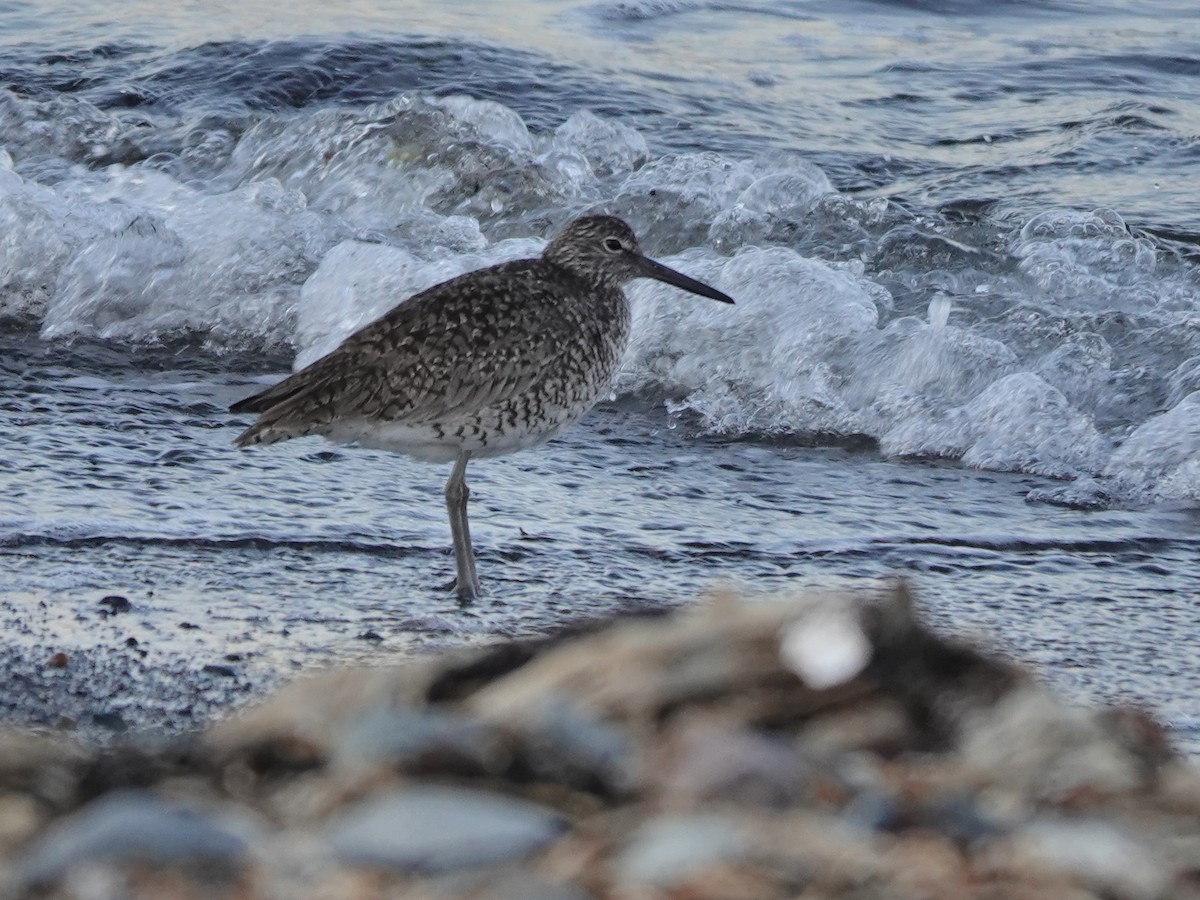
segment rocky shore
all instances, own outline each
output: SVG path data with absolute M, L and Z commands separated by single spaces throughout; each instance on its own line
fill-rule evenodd
M 715 596 L 685 611 L 597 624 L 572 634 L 303 679 L 248 710 L 193 736 L 100 747 L 15 730 L 0 734 L 0 888 L 8 898 L 431 898 L 753 900 L 776 898 L 1131 898 L 1200 897 L 1200 770 L 1173 755 L 1162 729 L 1143 710 L 1069 708 L 1019 668 L 924 628 L 906 586 L 898 584 L 871 595 Z

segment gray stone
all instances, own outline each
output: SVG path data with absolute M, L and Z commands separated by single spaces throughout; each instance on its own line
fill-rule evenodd
M 729 729 L 714 724 L 696 723 L 676 734 L 672 750 L 659 764 L 656 775 L 665 793 L 675 801 L 694 802 L 731 801 L 747 805 L 783 808 L 798 800 L 804 793 L 808 768 L 788 741 L 775 736 L 747 729 Z
M 1146 779 L 1138 758 L 1114 739 L 1094 712 L 1070 707 L 1040 687 L 1032 686 L 1011 692 L 999 702 L 968 717 L 962 730 L 961 753 L 966 765 L 998 774 L 1023 790 L 1039 796 L 1058 797 L 1085 786 L 1110 793 L 1140 788 Z
M 415 787 L 396 791 L 361 803 L 328 828 L 325 837 L 341 862 L 433 874 L 481 867 L 529 855 L 557 839 L 568 828 L 565 819 L 553 811 L 533 804 L 475 790 L 447 787 Z
M 457 873 L 423 881 L 421 897 L 431 900 L 516 900 L 590 900 L 590 894 L 582 888 L 569 883 L 554 881 L 535 874 L 523 871 L 501 871 L 486 870 L 467 873 Z
M 640 827 L 616 861 L 617 878 L 622 882 L 668 887 L 704 866 L 745 857 L 750 849 L 749 843 L 732 821 L 714 816 L 669 816 L 653 820 Z
M 1045 817 L 1030 822 L 1014 835 L 1011 845 L 1018 859 L 1033 871 L 1056 871 L 1078 876 L 1092 888 L 1106 896 L 1126 900 L 1150 900 L 1166 896 L 1175 878 L 1175 871 L 1160 852 L 1120 827 L 1101 820 L 1076 820 Z
M 994 838 L 1007 831 L 1007 824 L 995 817 L 970 794 L 952 792 L 936 798 L 922 806 L 915 818 L 915 825 L 932 830 L 960 844 L 967 844 Z
M 247 841 L 232 828 L 203 813 L 143 791 L 118 791 L 94 802 L 51 828 L 27 851 L 17 871 L 18 881 L 30 886 L 54 883 L 80 864 L 98 862 L 163 865 L 199 862 L 237 867 L 246 857 Z
M 594 717 L 571 703 L 565 695 L 550 695 L 521 725 L 530 754 L 527 761 L 538 777 L 590 790 L 597 786 L 613 794 L 620 794 L 630 790 L 637 784 L 637 775 L 629 738 L 624 729 Z
M 901 832 L 911 829 L 920 829 L 941 835 L 963 845 L 995 837 L 1006 832 L 1006 827 L 980 806 L 975 797 L 967 793 L 948 792 L 919 800 L 907 799 L 886 791 L 866 790 L 854 797 L 842 811 L 840 819 L 851 827 L 867 831 Z
M 842 821 L 853 828 L 865 831 L 882 831 L 891 828 L 900 821 L 904 811 L 903 805 L 890 793 L 877 790 L 867 790 L 857 795 L 847 803 L 841 814 Z
M 402 769 L 418 763 L 433 769 L 495 771 L 506 755 L 495 726 L 460 715 L 432 710 L 397 708 L 372 708 L 355 720 L 337 740 L 334 749 L 334 761 L 337 766 L 350 767 L 366 764 L 386 763 Z

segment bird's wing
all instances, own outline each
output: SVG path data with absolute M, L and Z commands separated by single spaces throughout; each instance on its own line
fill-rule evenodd
M 364 417 L 418 424 L 436 421 L 501 401 L 526 390 L 563 350 L 577 306 L 560 300 L 537 260 L 521 260 L 457 277 L 417 294 L 349 337 L 333 351 L 269 389 L 233 405 L 231 412 L 260 412 L 259 420 L 235 441 L 240 446 L 318 432 L 336 419 Z M 545 315 L 552 309 L 561 315 Z

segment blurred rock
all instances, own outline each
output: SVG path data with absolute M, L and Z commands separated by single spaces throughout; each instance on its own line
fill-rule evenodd
M 1087 819 L 1075 820 L 1041 817 L 1027 824 L 1008 840 L 991 849 L 992 856 L 1002 858 L 1006 867 L 1031 874 L 1052 873 L 1075 877 L 1102 895 L 1123 900 L 1152 900 L 1167 895 L 1174 879 L 1172 866 L 1147 843 L 1126 830 L 1107 822 Z
M 912 747 L 918 733 L 905 709 L 895 700 L 885 697 L 870 697 L 859 703 L 845 706 L 813 720 L 801 729 L 800 736 L 806 745 L 814 751 L 824 753 L 840 753 L 859 750 L 873 751 L 883 756 L 892 756 Z
M 1029 687 L 1011 693 L 993 707 L 970 717 L 966 724 L 963 739 L 963 757 L 967 763 L 989 771 L 996 777 L 1014 782 L 1023 790 L 1036 796 L 1062 797 L 1083 787 L 1109 792 L 1127 791 L 1143 785 L 1146 779 L 1141 762 L 1105 725 L 1102 719 L 1084 710 L 1066 709 L 1062 703 L 1043 689 Z
M 450 774 L 495 772 L 504 770 L 507 753 L 502 737 L 492 726 L 460 714 L 401 708 L 376 708 L 367 710 L 349 725 L 333 746 L 331 763 L 336 767 L 347 768 L 385 764 L 400 771 Z
M 92 863 L 135 864 L 158 866 L 202 864 L 209 869 L 235 869 L 245 862 L 249 842 L 231 828 L 202 812 L 172 803 L 147 792 L 115 792 L 86 806 L 79 812 L 50 828 L 26 849 L 17 867 L 17 883 L 30 887 L 52 884 L 78 868 Z
M 0 795 L 0 854 L 7 854 L 28 842 L 42 823 L 44 815 L 37 802 L 30 797 L 19 794 Z
M 668 735 L 659 749 L 653 777 L 665 801 L 674 807 L 690 807 L 723 800 L 767 807 L 784 808 L 800 800 L 806 787 L 806 766 L 790 743 L 781 737 L 759 732 L 722 728 L 708 721 L 690 723 Z
M 645 884 L 663 887 L 670 887 L 714 865 L 743 858 L 751 852 L 752 846 L 734 822 L 714 816 L 657 818 L 646 823 L 630 836 L 627 846 L 614 861 L 616 880 L 623 884 Z
M 0 789 L 11 792 L 11 796 L 24 796 L 51 806 L 57 806 L 69 803 L 75 788 L 76 770 L 88 756 L 87 750 L 66 739 L 53 740 L 13 730 L 5 732 L 0 730 Z
M 872 647 L 862 629 L 862 625 L 855 609 L 842 604 L 828 604 L 786 626 L 781 637 L 781 654 L 787 666 L 798 674 L 808 686 L 817 690 L 845 683 L 860 673 L 870 660 Z
M 609 796 L 627 795 L 636 785 L 638 774 L 631 740 L 623 729 L 612 723 L 603 721 L 576 706 L 569 696 L 555 697 L 551 696 L 519 718 L 509 720 L 509 727 L 517 729 L 524 752 L 520 761 L 531 775 L 539 779 Z
M 556 839 L 566 829 L 564 819 L 549 810 L 481 791 L 436 787 L 415 787 L 385 794 L 350 809 L 328 827 L 327 837 L 336 857 L 346 863 L 434 874 L 481 867 L 531 854 Z
M 927 630 L 903 583 L 872 594 L 815 594 L 744 600 L 727 594 L 670 615 L 597 623 L 566 634 L 413 660 L 388 668 L 324 674 L 297 682 L 256 707 L 181 742 L 89 748 L 55 736 L 0 732 L 0 896 L 59 898 L 232 898 L 252 900 L 404 897 L 408 900 L 769 900 L 799 897 L 856 900 L 1139 900 L 1200 897 L 1200 771 L 1172 754 L 1164 729 L 1144 709 L 1087 710 L 1066 706 L 1019 668 Z
M 589 900 L 590 895 L 579 886 L 553 881 L 531 873 L 518 871 L 496 873 L 457 875 L 428 879 L 419 885 L 415 885 L 404 895 L 406 900 Z

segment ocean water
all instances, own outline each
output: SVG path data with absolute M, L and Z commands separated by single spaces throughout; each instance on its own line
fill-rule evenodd
M 230 659 L 261 684 L 295 669 L 543 631 L 568 620 L 681 601 L 728 582 L 768 590 L 912 577 L 930 619 L 1036 665 L 1046 680 L 1085 701 L 1151 704 L 1188 747 L 1200 746 L 1200 676 L 1191 653 L 1200 598 L 1200 22 L 1185 2 L 743 2 L 526 0 L 520 3 L 180 4 L 0 1 L 0 608 L 11 647 L 102 655 L 132 638 L 149 658 Z M 410 293 L 464 270 L 537 252 L 557 227 L 585 210 L 625 216 L 652 255 L 737 297 L 729 309 L 654 284 L 634 283 L 635 336 L 609 401 L 548 447 L 471 466 L 472 522 L 487 596 L 467 609 L 454 603 L 440 468 L 310 439 L 244 453 L 229 444 L 246 420 L 225 413 L 228 404 L 312 359 Z M 97 620 L 99 598 L 126 595 L 136 616 Z

